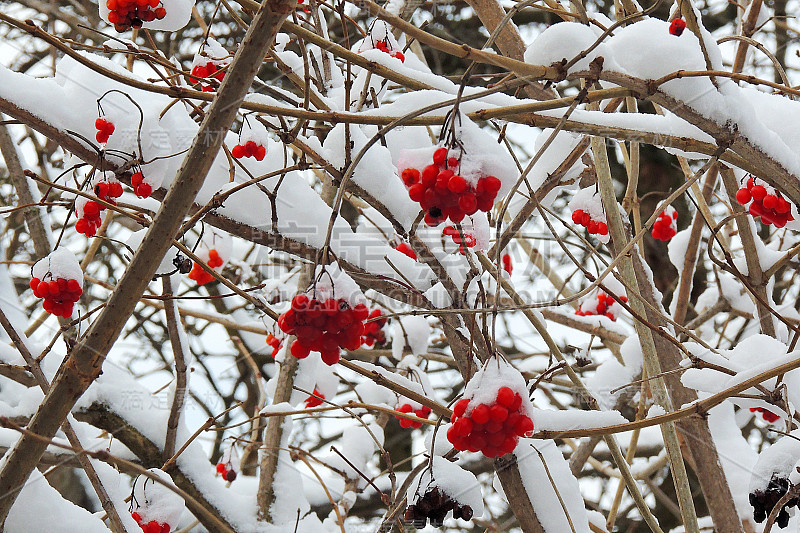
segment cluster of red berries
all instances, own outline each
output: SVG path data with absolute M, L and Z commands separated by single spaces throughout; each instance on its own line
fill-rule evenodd
M 778 228 L 784 227 L 787 222 L 795 220 L 791 214 L 791 204 L 777 191 L 773 194 L 768 192 L 766 188 L 759 183 L 755 183 L 753 178 L 749 177 L 745 185 L 736 192 L 736 201 L 742 205 L 745 205 L 752 200 L 748 208 L 749 213 L 755 218 L 760 217 L 762 223 L 768 225 L 773 224 Z
M 163 19 L 166 15 L 166 10 L 161 4 L 161 0 L 106 0 L 106 6 L 109 10 L 108 21 L 114 25 L 116 31 L 121 32 L 125 31 L 131 28 L 141 28 L 144 22 L 150 22 L 157 19 Z
M 76 221 L 76 231 L 87 236 L 94 236 L 101 223 L 101 213 L 107 207 L 90 199 L 83 206 L 83 216 Z M 116 206 L 115 198 L 119 198 L 123 192 L 122 185 L 117 181 L 99 181 L 94 188 L 94 193 L 99 199 Z
M 651 231 L 653 238 L 664 241 L 668 241 L 677 234 L 676 225 L 676 221 L 678 217 L 678 212 L 674 209 L 667 209 L 662 212 L 654 223 Z
M 142 198 L 146 198 L 150 196 L 152 192 L 152 186 L 149 184 L 144 182 L 144 175 L 140 172 L 135 172 L 131 177 L 131 184 L 137 197 Z
M 519 437 L 529 434 L 533 429 L 533 421 L 520 410 L 522 403 L 522 397 L 510 388 L 504 386 L 499 388 L 494 404 L 479 404 L 471 407 L 469 399 L 463 398 L 456 403 L 453 410 L 452 425 L 447 432 L 447 438 L 456 449 L 474 452 L 480 451 L 488 458 L 498 457 L 513 452 L 517 445 Z M 469 409 L 471 414 L 465 415 Z
M 588 316 L 603 315 L 612 320 L 612 321 L 616 321 L 616 317 L 610 310 L 611 307 L 615 302 L 614 298 L 604 292 L 599 292 L 597 295 L 597 304 L 595 310 L 587 309 L 583 309 L 583 304 L 576 310 L 575 314 L 579 316 Z M 623 296 L 619 296 L 620 300 L 624 302 L 628 301 L 627 297 Z
M 323 404 L 323 399 L 325 399 L 325 395 L 315 387 L 312 395 L 309 396 L 305 401 L 306 408 L 311 408 L 319 406 Z
M 761 413 L 762 418 L 769 423 L 773 423 L 780 419 L 780 417 L 774 413 L 766 409 L 759 407 L 754 408 L 750 408 L 750 412 L 756 412 Z
M 427 419 L 431 412 L 430 408 L 426 406 L 422 406 L 415 410 L 410 403 L 404 403 L 396 408 L 397 412 L 414 414 L 418 417 Z M 402 428 L 411 428 L 418 429 L 422 426 L 422 422 L 417 421 L 402 417 L 396 416 Z
M 230 463 L 221 462 L 216 465 L 216 472 L 221 475 L 222 478 L 229 482 L 233 482 L 236 478 L 237 474 Z
M 453 226 L 446 226 L 443 231 L 443 234 L 451 236 L 453 242 L 459 246 L 459 251 L 462 255 L 466 254 L 466 247 L 471 248 L 476 246 L 477 242 L 474 236 L 468 233 L 464 232 L 463 241 L 461 234 L 458 229 Z
M 399 243 L 394 249 L 400 252 L 413 259 L 413 260 L 417 260 L 417 255 L 409 245 L 403 242 Z
M 369 313 L 368 320 L 372 319 L 374 320 L 364 323 L 364 332 L 362 336 L 362 344 L 365 344 L 370 347 L 382 344 L 386 341 L 385 333 L 382 329 L 388 320 L 385 317 L 381 318 L 382 314 L 378 308 Z
M 43 281 L 35 277 L 30 281 L 30 286 L 35 296 L 44 299 L 43 306 L 44 310 L 58 317 L 68 318 L 72 316 L 74 303 L 77 302 L 82 294 L 82 289 L 78 280 L 60 278 L 49 281 Z
M 214 78 L 221 83 L 225 76 L 225 71 L 223 69 L 224 65 L 218 65 L 212 62 L 209 62 L 204 65 L 197 65 L 192 68 L 190 79 L 191 83 L 199 83 L 203 80 L 197 78 Z M 201 90 L 204 92 L 213 92 L 216 90 L 213 86 L 205 84 L 201 84 Z
M 144 533 L 169 533 L 171 529 L 170 525 L 166 523 L 161 524 L 154 520 L 145 523 L 140 515 L 136 512 L 132 512 L 132 517 L 140 527 Z
M 676 36 L 680 36 L 686 28 L 686 22 L 681 18 L 674 18 L 670 24 L 669 29 L 669 34 Z
M 102 117 L 96 119 L 95 126 L 97 130 L 96 137 L 97 142 L 102 143 L 106 143 L 108 140 L 111 134 L 113 134 L 115 130 L 114 124 L 110 121 Z
M 502 261 L 504 270 L 509 274 L 512 274 L 513 268 L 513 266 L 511 258 L 509 254 L 504 254 L 502 257 Z
M 212 281 L 216 278 L 206 271 L 199 263 L 195 262 L 191 271 L 188 276 L 192 280 L 196 281 L 198 285 L 203 285 Z M 209 252 L 209 258 L 207 262 L 207 265 L 212 268 L 222 267 L 223 261 L 216 249 L 211 249 Z
M 238 144 L 231 150 L 231 154 L 234 158 L 253 157 L 259 161 L 263 160 L 266 154 L 266 147 L 258 144 L 254 141 L 246 141 L 245 145 Z
M 307 357 L 311 351 L 320 352 L 323 361 L 331 366 L 340 360 L 340 348 L 355 350 L 361 346 L 364 332 L 364 321 L 370 316 L 369 309 L 362 303 L 351 308 L 348 302 L 343 299 L 336 300 L 332 298 L 322 301 L 309 297 L 305 294 L 299 294 L 293 298 L 290 309 L 281 315 L 278 320 L 278 326 L 284 333 L 297 336 L 290 348 L 291 354 L 300 359 Z
M 391 50 L 388 45 L 386 40 L 379 40 L 375 42 L 375 48 L 384 52 L 388 54 L 392 57 L 396 58 L 403 62 L 405 58 L 403 53 L 398 50 Z
M 573 222 L 585 227 L 590 234 L 598 234 L 602 236 L 608 235 L 608 228 L 605 222 L 593 220 L 588 212 L 581 209 L 578 209 L 572 212 L 572 218 Z
M 415 528 L 420 529 L 424 528 L 429 519 L 432 526 L 438 528 L 443 526 L 445 516 L 452 509 L 454 518 L 460 518 L 467 521 L 471 519 L 473 515 L 473 509 L 468 505 L 461 505 L 436 487 L 432 487 L 420 498 L 412 505 L 408 506 L 404 514 L 405 521 L 413 524 Z
M 409 197 L 414 201 L 420 203 L 422 209 L 425 213 L 425 222 L 433 228 L 448 218 L 455 223 L 462 221 L 466 216 L 475 214 L 479 210 L 486 212 L 491 211 L 496 196 L 501 187 L 501 181 L 496 176 L 482 176 L 473 188 L 464 178 L 456 173 L 460 165 L 459 159 L 455 157 L 448 157 L 448 148 L 440 147 L 433 154 L 433 163 L 425 167 L 421 172 L 413 167 L 402 170 L 401 177 L 408 190 Z
M 273 348 L 272 355 L 274 358 L 278 353 L 282 345 L 282 341 L 272 334 L 268 334 L 266 340 L 267 344 Z

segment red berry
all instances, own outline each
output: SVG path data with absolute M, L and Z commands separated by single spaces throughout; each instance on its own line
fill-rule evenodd
M 146 198 L 150 196 L 152 192 L 152 187 L 146 183 L 142 183 L 135 189 L 135 193 L 138 197 L 142 198 Z
M 779 202 L 778 197 L 773 194 L 768 194 L 763 198 L 762 203 L 763 207 L 770 209 L 774 209 L 778 206 Z
M 138 512 L 132 512 L 131 516 L 137 523 L 137 524 L 141 523 L 142 519 Z
M 581 225 L 582 225 L 583 215 L 584 212 L 580 209 L 573 211 L 572 215 L 572 219 L 574 223 Z
M 671 35 L 680 36 L 683 32 L 686 27 L 686 23 L 682 18 L 673 19 L 669 27 L 669 32 Z
M 474 408 L 471 413 L 471 417 L 474 422 L 480 424 L 484 424 L 489 421 L 490 415 L 490 411 L 488 406 L 484 404 L 480 404 Z
M 237 159 L 245 157 L 245 150 L 244 146 L 238 144 L 233 147 L 231 151 L 231 153 L 232 157 L 237 158 Z
M 482 179 L 485 188 L 489 193 L 496 194 L 500 189 L 502 185 L 501 181 L 497 177 L 493 176 L 488 176 Z
M 466 180 L 462 177 L 458 175 L 452 175 L 447 183 L 447 187 L 450 191 L 454 193 L 459 194 L 465 191 L 468 187 Z
M 524 436 L 528 434 L 532 431 L 534 427 L 532 422 L 530 418 L 524 415 L 517 423 L 515 429 L 518 436 Z
M 433 155 L 433 161 L 436 165 L 440 166 L 444 166 L 446 162 L 447 158 L 447 154 L 448 152 L 446 148 L 441 147 L 441 148 L 436 149 Z
M 754 185 L 750 190 L 753 199 L 759 202 L 761 202 L 767 194 L 766 188 L 761 185 Z
M 506 420 L 509 414 L 508 410 L 504 407 L 496 404 L 491 406 L 489 410 L 490 417 L 492 421 L 502 422 Z
M 461 210 L 467 215 L 473 215 L 477 210 L 477 200 L 474 194 L 469 192 L 464 193 L 459 196 L 458 205 Z
M 407 169 L 403 170 L 401 176 L 403 181 L 407 187 L 416 184 L 420 180 L 421 176 L 420 172 L 416 169 L 412 168 Z
M 506 386 L 502 386 L 498 391 L 496 401 L 501 405 L 505 407 L 510 407 L 514 402 L 515 394 L 513 390 Z
M 298 340 L 295 340 L 291 345 L 290 350 L 291 354 L 295 357 L 299 359 L 305 358 L 309 355 L 310 351 L 308 347 L 303 344 Z

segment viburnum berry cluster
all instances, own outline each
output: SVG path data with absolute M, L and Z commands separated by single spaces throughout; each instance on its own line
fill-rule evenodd
M 313 394 L 308 397 L 305 401 L 306 408 L 311 408 L 316 407 L 322 405 L 325 398 L 325 396 L 319 389 L 315 387 L 313 391 Z
M 464 397 L 456 403 L 453 410 L 452 425 L 447 432 L 447 438 L 456 449 L 474 452 L 481 451 L 486 457 L 493 458 L 513 452 L 517 445 L 519 437 L 528 435 L 533 429 L 533 423 L 530 417 L 520 411 L 522 397 L 510 388 L 503 386 L 498 389 L 495 403 L 475 403 Z
M 43 307 L 45 311 L 59 317 L 68 318 L 72 316 L 74 304 L 78 301 L 83 292 L 83 280 L 82 271 L 79 264 L 72 253 L 64 248 L 59 248 L 46 257 L 35 264 L 32 270 L 32 278 L 30 282 L 30 286 L 35 296 L 43 299 Z
M 763 522 L 786 493 L 795 487 L 788 478 L 774 475 L 773 476 L 764 490 L 755 490 L 749 494 L 749 501 L 754 511 L 754 520 L 758 523 Z M 777 516 L 775 523 L 782 529 L 787 527 L 790 517 L 788 511 L 791 507 L 800 506 L 800 498 L 795 496 L 789 499 L 782 507 Z
M 216 472 L 224 479 L 229 482 L 235 481 L 237 475 L 236 471 L 231 468 L 230 465 L 222 462 L 219 462 L 216 467 Z
M 432 163 L 420 170 L 416 168 L 406 168 L 401 173 L 401 177 L 408 190 L 410 199 L 419 203 L 425 214 L 425 223 L 433 227 L 449 218 L 454 223 L 461 222 L 465 216 L 470 216 L 479 211 L 487 212 L 492 209 L 496 196 L 502 185 L 500 180 L 494 176 L 480 176 L 474 188 L 463 176 L 458 174 L 460 166 L 460 160 L 456 153 L 444 147 L 435 149 L 432 158 Z
M 272 334 L 268 334 L 266 338 L 267 344 L 273 349 L 272 353 L 272 357 L 276 357 L 282 345 L 282 341 L 278 338 Z
M 190 81 L 195 84 L 200 83 L 200 87 L 203 92 L 213 92 L 217 89 L 209 84 L 203 84 L 201 79 L 197 78 L 213 78 L 222 83 L 226 73 L 224 69 L 224 65 L 218 65 L 214 62 L 210 61 L 204 64 L 199 64 L 194 66 L 191 71 Z
M 774 224 L 778 229 L 784 227 L 788 221 L 793 221 L 794 219 L 791 213 L 791 204 L 775 189 L 762 180 L 751 176 L 747 180 L 745 185 L 736 192 L 736 199 L 739 204 L 746 206 L 749 202 L 748 211 L 754 218 L 760 217 L 762 223 L 766 225 Z
M 394 247 L 394 249 L 404 254 L 414 260 L 417 260 L 417 255 L 409 245 L 405 242 L 401 242 L 401 243 Z
M 443 235 L 449 235 L 452 239 L 454 243 L 458 245 L 458 249 L 461 254 L 466 254 L 466 248 L 471 248 L 476 246 L 477 242 L 476 238 L 472 234 L 468 233 L 462 229 L 461 233 L 455 226 L 446 226 L 443 231 Z M 463 240 L 461 234 L 463 231 Z
M 152 186 L 148 183 L 144 181 L 145 179 L 141 171 L 134 173 L 131 177 L 131 184 L 133 188 L 135 194 L 140 198 L 145 198 L 149 197 L 152 193 Z
M 102 213 L 106 208 L 106 206 L 93 200 L 89 200 L 82 197 L 76 201 L 76 213 L 78 216 L 75 227 L 76 231 L 87 236 L 91 236 L 95 235 L 97 230 L 102 223 Z M 116 205 L 115 199 L 121 197 L 123 190 L 121 183 L 115 179 L 104 179 L 96 182 L 93 190 L 98 199 L 102 200 L 112 205 Z
M 370 315 L 369 309 L 361 303 L 351 307 L 347 300 L 330 298 L 321 301 L 304 294 L 298 294 L 293 298 L 290 309 L 281 315 L 278 320 L 278 326 L 286 334 L 295 335 L 296 339 L 289 348 L 293 356 L 300 359 L 307 357 L 311 351 L 320 352 L 323 361 L 331 366 L 340 360 L 340 349 L 354 350 L 361 346 L 364 332 L 364 322 Z
M 686 22 L 681 18 L 674 18 L 670 24 L 669 29 L 669 34 L 676 36 L 680 36 L 686 28 Z
M 250 140 L 243 144 L 237 144 L 231 151 L 231 155 L 235 158 L 253 157 L 258 161 L 262 161 L 266 154 L 266 147 L 262 145 L 258 144 L 254 141 Z
M 597 293 L 595 298 L 588 298 L 576 309 L 575 314 L 579 316 L 605 316 L 611 320 L 616 321 L 619 306 L 613 297 L 602 291 Z M 618 297 L 624 302 L 628 301 L 627 297 L 623 296 Z
M 109 10 L 108 19 L 109 23 L 113 24 L 116 31 L 123 32 L 133 28 L 141 28 L 143 23 L 162 19 L 166 16 L 167 12 L 160 0 L 106 0 L 106 6 Z
M 453 499 L 447 494 L 441 491 L 435 486 L 428 489 L 423 496 L 411 505 L 407 506 L 404 516 L 405 521 L 413 524 L 415 528 L 420 529 L 424 528 L 429 520 L 433 527 L 441 527 L 448 512 L 452 510 L 454 518 L 466 520 L 470 520 L 473 515 L 473 510 L 469 505 L 461 504 Z
M 113 122 L 103 117 L 98 117 L 95 122 L 95 126 L 97 130 L 96 137 L 97 142 L 102 143 L 106 143 L 110 137 L 110 135 L 114 133 L 115 129 Z
M 654 223 L 652 229 L 652 236 L 656 239 L 664 241 L 669 241 L 677 234 L 677 226 L 678 212 L 671 206 L 667 206 L 664 211 L 662 211 Z
M 216 279 L 216 278 L 205 270 L 199 263 L 195 262 L 191 271 L 188 276 L 192 280 L 196 281 L 198 285 L 204 285 Z M 217 250 L 213 248 L 209 250 L 207 265 L 212 268 L 217 268 L 223 265 L 224 261 L 220 256 Z
M 374 309 L 369 313 L 367 320 L 372 320 L 364 323 L 364 332 L 362 336 L 362 344 L 371 347 L 375 345 L 380 345 L 386 342 L 385 334 L 383 328 L 387 322 L 387 318 L 381 318 L 382 312 L 378 309 Z
M 572 218 L 573 222 L 586 228 L 589 233 L 604 236 L 608 235 L 608 228 L 606 222 L 593 219 L 589 213 L 581 209 L 578 209 L 572 212 Z
M 406 399 L 402 401 L 395 409 L 399 412 L 413 414 L 420 418 L 428 418 L 431 412 L 431 408 Z M 398 416 L 396 416 L 402 428 L 409 428 L 418 429 L 422 426 L 422 422 L 417 421 Z
M 754 408 L 750 408 L 750 412 L 759 413 L 764 420 L 769 423 L 773 423 L 779 420 L 781 417 L 772 412 L 766 409 L 759 407 Z
M 62 278 L 52 279 L 48 281 L 34 277 L 30 282 L 30 286 L 33 291 L 35 296 L 44 300 L 43 305 L 44 310 L 56 316 L 67 318 L 71 317 L 73 310 L 74 303 L 78 301 L 83 291 L 80 283 L 74 279 L 66 279 Z
M 404 54 L 399 50 L 393 50 L 386 40 L 382 39 L 375 42 L 374 48 L 382 51 L 390 55 L 390 56 L 398 59 L 402 62 L 404 62 L 405 58 Z
M 140 527 L 144 533 L 170 533 L 171 528 L 168 523 L 160 523 L 154 520 L 150 520 L 149 522 L 145 522 L 142 518 L 138 512 L 132 512 L 131 515 L 132 517 Z

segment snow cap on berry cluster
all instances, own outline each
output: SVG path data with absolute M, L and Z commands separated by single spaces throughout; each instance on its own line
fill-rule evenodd
M 76 280 L 82 289 L 83 287 L 83 272 L 74 254 L 69 250 L 62 246 L 52 252 L 47 256 L 36 263 L 33 267 L 32 271 L 33 277 L 45 281 L 55 280 L 61 278 L 67 280 L 72 279 Z
M 147 471 L 163 480 L 160 482 L 143 475 L 135 479 L 133 490 L 133 495 L 135 502 L 133 510 L 140 515 L 144 523 L 155 521 L 162 524 L 169 524 L 173 530 L 177 527 L 184 510 L 185 504 L 183 498 L 163 484 L 174 485 L 173 481 L 169 474 L 157 468 L 152 468 Z
M 496 137 L 484 130 L 474 122 L 464 115 L 459 113 L 455 119 L 455 139 L 461 143 L 461 147 L 457 146 L 448 151 L 448 157 L 460 158 L 457 174 L 463 177 L 470 186 L 475 187 L 481 177 L 494 176 L 500 180 L 501 186 L 495 198 L 500 199 L 511 190 L 519 174 L 514 161 L 502 145 L 498 145 Z M 398 154 L 397 163 L 397 168 L 401 170 L 408 168 L 413 168 L 421 170 L 431 163 L 434 153 L 441 145 L 404 150 Z
M 243 120 L 240 132 L 239 141 L 239 145 L 245 145 L 246 143 L 251 141 L 256 143 L 257 145 L 262 146 L 269 152 L 269 145 L 270 139 L 267 131 L 264 125 L 252 117 L 247 120 Z
M 800 461 L 800 430 L 795 430 L 787 435 L 779 438 L 776 442 L 760 453 L 757 461 L 753 468 L 749 488 L 749 492 L 766 489 L 773 475 L 782 478 L 788 478 L 795 483 L 800 482 L 800 477 L 795 468 Z
M 176 31 L 181 29 L 188 24 L 191 17 L 192 8 L 195 6 L 195 0 L 161 0 L 160 4 L 166 11 L 164 18 L 146 22 L 143 21 L 142 27 L 149 30 Z M 100 0 L 98 3 L 100 17 L 107 22 L 110 11 L 105 0 Z
M 521 373 L 508 362 L 500 357 L 492 357 L 486 361 L 481 369 L 475 373 L 466 386 L 463 397 L 469 399 L 470 403 L 465 415 L 469 416 L 474 408 L 481 404 L 491 405 L 496 402 L 498 390 L 502 387 L 507 387 L 522 397 L 522 401 L 519 411 L 526 416 L 532 417 L 533 408 L 525 380 Z
M 222 67 L 228 65 L 231 61 L 229 52 L 217 41 L 212 37 L 208 37 L 206 41 L 198 53 L 194 56 L 191 69 L 197 66 L 204 66 L 211 63 L 218 67 Z
M 590 215 L 592 220 L 598 222 L 607 223 L 606 215 L 602 203 L 600 194 L 596 186 L 592 185 L 577 191 L 569 202 L 568 206 L 571 211 L 581 210 Z M 610 239 L 610 235 L 595 234 L 594 237 L 604 244 L 608 243 Z
M 323 301 L 329 299 L 344 300 L 352 307 L 361 304 L 367 305 L 368 303 L 363 293 L 353 279 L 339 267 L 337 263 L 333 263 L 325 266 L 319 265 L 316 270 L 315 277 L 316 283 L 311 285 L 306 292 L 309 298 L 315 298 L 319 301 Z
M 367 36 L 363 39 L 355 44 L 354 48 L 357 53 L 361 53 L 368 50 L 376 49 L 376 43 L 379 41 L 385 41 L 389 50 L 396 51 L 402 51 L 402 47 L 395 38 L 389 29 L 388 24 L 382 21 L 376 21 L 371 27 Z
M 475 475 L 443 457 L 433 455 L 430 468 L 426 468 L 423 472 L 409 487 L 406 496 L 409 503 L 415 502 L 418 498 L 426 493 L 429 488 L 437 487 L 440 492 L 450 497 L 454 502 L 471 507 L 473 514 L 473 518 L 480 518 L 484 512 L 484 507 L 482 493 Z

